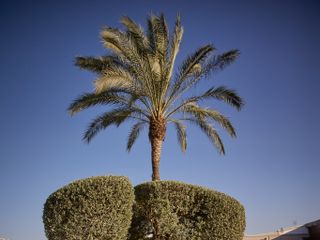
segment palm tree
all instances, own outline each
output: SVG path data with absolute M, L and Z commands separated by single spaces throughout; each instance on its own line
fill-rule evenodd
M 97 74 L 97 78 L 94 82 L 95 92 L 85 94 L 74 100 L 68 109 L 71 115 L 93 106 L 100 105 L 112 105 L 112 110 L 106 112 L 92 121 L 85 133 L 83 139 L 88 142 L 101 130 L 113 125 L 118 126 L 128 120 L 133 120 L 134 124 L 128 137 L 127 150 L 131 149 L 144 126 L 149 126 L 149 138 L 151 145 L 152 171 L 152 180 L 160 180 L 159 168 L 162 145 L 165 138 L 167 124 L 172 123 L 176 129 L 179 142 L 183 153 L 187 147 L 185 122 L 190 122 L 200 128 L 215 145 L 220 154 L 225 154 L 224 146 L 218 133 L 213 124 L 217 123 L 229 133 L 232 138 L 236 136 L 235 130 L 229 120 L 218 111 L 207 107 L 201 107 L 200 103 L 210 99 L 220 100 L 239 110 L 242 106 L 243 102 L 236 92 L 223 86 L 211 88 L 199 95 L 191 95 L 188 91 L 202 80 L 213 73 L 223 69 L 237 58 L 239 54 L 239 50 L 231 50 L 221 54 L 215 54 L 216 50 L 213 45 L 206 45 L 198 49 L 184 60 L 179 68 L 174 73 L 174 65 L 183 35 L 183 28 L 178 14 L 171 39 L 169 35 L 168 27 L 163 15 L 151 15 L 147 20 L 147 28 L 146 33 L 138 24 L 128 17 L 122 17 L 121 22 L 125 27 L 124 31 L 106 26 L 101 32 L 102 41 L 105 47 L 111 51 L 110 55 L 99 57 L 77 57 L 75 63 L 79 68 L 91 71 Z

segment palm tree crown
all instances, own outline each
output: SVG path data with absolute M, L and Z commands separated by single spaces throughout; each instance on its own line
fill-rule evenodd
M 221 54 L 215 54 L 215 49 L 213 45 L 206 45 L 198 49 L 184 60 L 179 68 L 174 73 L 174 65 L 183 35 L 183 28 L 178 14 L 172 35 L 170 39 L 168 27 L 163 15 L 158 16 L 152 15 L 147 20 L 147 28 L 146 33 L 138 24 L 128 17 L 123 17 L 120 22 L 126 27 L 124 31 L 106 26 L 101 32 L 101 36 L 104 46 L 113 52 L 109 55 L 100 57 L 77 57 L 75 63 L 78 67 L 97 73 L 97 78 L 94 82 L 95 92 L 85 94 L 74 100 L 68 108 L 71 115 L 93 106 L 100 105 L 113 105 L 112 110 L 106 112 L 94 119 L 90 124 L 84 135 L 83 139 L 88 142 L 101 130 L 111 125 L 118 126 L 128 120 L 133 120 L 134 124 L 128 137 L 127 150 L 131 149 L 144 126 L 149 126 L 149 138 L 151 145 L 152 169 L 152 180 L 160 180 L 159 168 L 161 149 L 166 133 L 166 126 L 170 123 L 174 124 L 182 151 L 185 151 L 187 146 L 185 122 L 191 122 L 199 127 L 213 143 L 221 154 L 225 153 L 223 144 L 214 124 L 217 123 L 229 133 L 232 138 L 236 136 L 235 130 L 229 120 L 218 111 L 210 108 L 206 108 L 199 106 L 202 101 L 211 99 L 220 100 L 238 109 L 242 108 L 243 102 L 236 92 L 223 86 L 211 88 L 199 95 L 189 96 L 188 91 L 203 79 L 215 72 L 223 69 L 237 58 L 239 54 L 239 50 L 231 50 Z

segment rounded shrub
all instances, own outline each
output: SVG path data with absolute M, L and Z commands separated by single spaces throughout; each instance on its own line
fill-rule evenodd
M 129 236 L 131 240 L 150 238 L 154 239 L 189 240 L 242 240 L 245 227 L 245 214 L 244 207 L 235 199 L 225 194 L 202 187 L 174 181 L 156 181 L 142 184 L 135 187 L 135 195 L 134 214 Z
M 103 176 L 84 179 L 73 182 L 63 187 L 50 195 L 44 205 L 43 218 L 46 236 L 50 240 L 118 240 L 127 239 L 128 229 L 130 227 L 132 215 L 132 207 L 134 200 L 134 192 L 132 186 L 127 177 L 115 176 Z

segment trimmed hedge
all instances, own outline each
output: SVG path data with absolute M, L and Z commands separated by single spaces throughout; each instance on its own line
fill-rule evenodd
M 227 195 L 202 187 L 174 181 L 157 181 L 142 184 L 135 187 L 135 192 L 136 200 L 134 206 L 134 213 L 132 225 L 130 230 L 129 239 L 133 240 L 150 238 L 153 235 L 152 239 L 189 240 L 242 240 L 245 227 L 245 212 L 243 207 L 238 201 Z
M 127 239 L 128 228 L 130 227 L 132 215 L 132 207 L 134 200 L 134 193 L 133 188 L 127 177 L 111 176 L 105 176 L 101 177 L 94 177 L 76 181 L 58 190 L 49 196 L 44 206 L 43 219 L 46 235 L 49 240 L 118 240 Z

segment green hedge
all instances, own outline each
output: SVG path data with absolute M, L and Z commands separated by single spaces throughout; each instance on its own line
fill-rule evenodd
M 134 192 L 132 186 L 127 177 L 111 176 L 105 176 L 101 177 L 94 177 L 76 181 L 58 190 L 49 196 L 44 206 L 43 219 L 46 235 L 49 240 L 118 240 L 127 239 L 128 228 L 130 227 L 132 215 L 132 206 L 134 199 Z
M 236 200 L 222 193 L 211 190 L 203 187 L 172 181 L 158 181 L 141 184 L 135 187 L 135 192 L 136 200 L 134 206 L 134 215 L 131 229 L 130 230 L 129 239 L 133 240 L 138 239 L 146 239 L 148 234 L 150 238 L 154 234 L 152 239 L 191 240 L 242 240 L 245 227 L 245 212 L 243 206 Z

